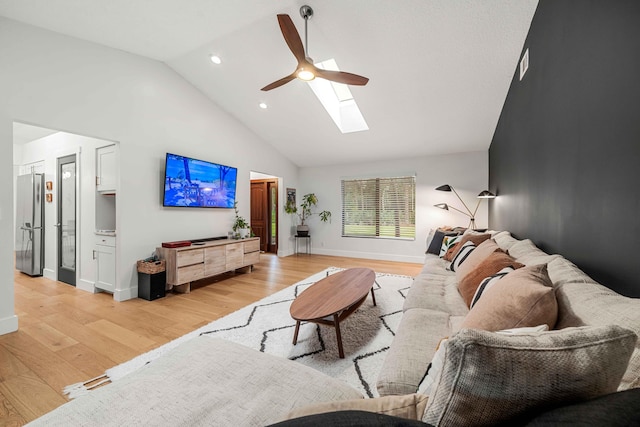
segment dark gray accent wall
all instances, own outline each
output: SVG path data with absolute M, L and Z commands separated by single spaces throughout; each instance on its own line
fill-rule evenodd
M 489 152 L 489 188 L 500 196 L 490 203 L 490 228 L 510 230 L 517 238 L 529 238 L 548 253 L 562 254 L 603 285 L 629 296 L 640 297 L 640 2 L 611 0 L 540 0 L 523 50 L 530 50 L 530 68 L 521 82 L 516 70 Z

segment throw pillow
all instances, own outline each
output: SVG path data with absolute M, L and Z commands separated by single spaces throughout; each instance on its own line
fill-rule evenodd
M 442 370 L 444 364 L 445 350 L 445 346 L 448 338 L 444 338 L 440 342 L 427 371 L 427 373 L 419 385 L 417 392 L 429 396 L 432 392 L 438 376 Z M 536 332 L 541 332 L 549 330 L 547 325 L 541 325 L 533 327 L 517 328 L 498 331 L 495 333 L 509 335 L 519 335 Z
M 553 287 L 547 272 L 547 265 L 543 264 L 519 269 L 508 274 L 486 291 L 469 312 L 462 323 L 461 328 L 469 328 L 493 331 L 512 328 L 527 327 L 545 324 L 552 330 L 557 320 L 558 307 Z
M 476 246 L 478 248 L 465 261 L 464 265 L 457 269 L 456 274 L 456 278 L 458 282 L 477 267 L 483 261 L 490 255 L 494 252 L 499 249 L 499 248 L 496 242 L 490 239 L 489 239 Z
M 444 231 L 439 229 L 434 232 L 433 237 L 429 243 L 428 247 L 427 252 L 435 255 L 439 255 L 442 246 L 442 242 L 445 236 L 454 236 L 460 234 L 456 232 Z
M 356 410 L 372 412 L 400 417 L 407 419 L 420 420 L 424 413 L 428 398 L 424 395 L 415 393 L 406 395 L 396 395 L 367 399 L 359 399 L 319 403 L 305 406 L 294 409 L 288 413 L 285 419 L 290 419 L 315 414 L 338 411 L 349 410 Z
M 497 273 L 482 280 L 475 293 L 470 304 L 470 308 L 473 308 L 483 293 L 491 287 L 506 275 L 515 270 L 510 266 L 504 268 Z
M 489 234 L 464 234 L 461 240 L 453 247 L 447 251 L 447 255 L 446 253 L 443 259 L 451 261 L 455 257 L 457 253 L 466 242 L 471 242 L 477 246 L 486 240 L 490 239 L 491 235 Z
M 449 268 L 451 271 L 455 271 L 467 258 L 474 250 L 476 246 L 473 242 L 467 241 L 469 242 L 464 243 L 460 249 L 456 254 L 451 261 L 451 264 Z
M 439 254 L 439 256 L 442 258 L 446 255 L 447 251 L 463 238 L 463 236 L 461 235 L 455 235 L 451 236 L 444 236 Z
M 462 330 L 447 341 L 443 367 L 429 400 L 423 421 L 437 426 L 492 425 L 503 422 L 530 411 L 540 412 L 550 406 L 589 399 L 615 391 L 625 371 L 637 339 L 635 333 L 615 325 L 608 326 L 568 328 L 563 330 L 511 336 L 476 330 Z
M 507 266 L 516 269 L 523 267 L 523 265 L 515 261 L 515 259 L 498 249 L 493 252 L 476 267 L 460 280 L 458 284 L 458 290 L 469 308 L 472 298 L 483 279 L 487 277 L 495 274 Z M 476 252 L 480 251 L 480 246 L 478 249 L 472 253 L 471 257 Z M 460 266 L 466 267 L 465 263 Z M 462 270 L 461 267 L 456 274 Z M 467 261 L 471 262 L 471 258 Z

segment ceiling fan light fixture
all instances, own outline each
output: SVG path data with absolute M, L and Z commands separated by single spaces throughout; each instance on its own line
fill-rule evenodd
M 310 81 L 314 79 L 315 79 L 315 74 L 311 71 L 302 68 L 297 71 L 296 76 L 300 79 L 304 81 Z

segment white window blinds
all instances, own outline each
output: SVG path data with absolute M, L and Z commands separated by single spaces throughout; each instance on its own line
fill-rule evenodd
M 342 193 L 342 237 L 365 237 L 411 239 L 415 239 L 415 175 L 406 177 L 353 179 L 345 179 L 341 181 Z

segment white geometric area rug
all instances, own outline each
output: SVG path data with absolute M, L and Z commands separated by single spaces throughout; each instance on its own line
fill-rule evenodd
M 189 339 L 201 335 L 223 338 L 266 353 L 290 359 L 308 366 L 347 383 L 369 397 L 378 396 L 375 384 L 383 362 L 401 318 L 405 296 L 413 281 L 412 277 L 377 272 L 374 290 L 377 306 L 373 306 L 370 294 L 362 305 L 340 324 L 345 358 L 339 359 L 335 331 L 332 327 L 305 322 L 301 323 L 297 344 L 292 345 L 295 323 L 288 310 L 295 297 L 318 280 L 343 269 L 330 267 L 276 293 L 213 322 L 151 351 L 106 371 L 106 381 L 115 381 L 149 363 Z M 78 384 L 67 387 L 70 399 L 84 393 L 77 388 L 87 389 Z

